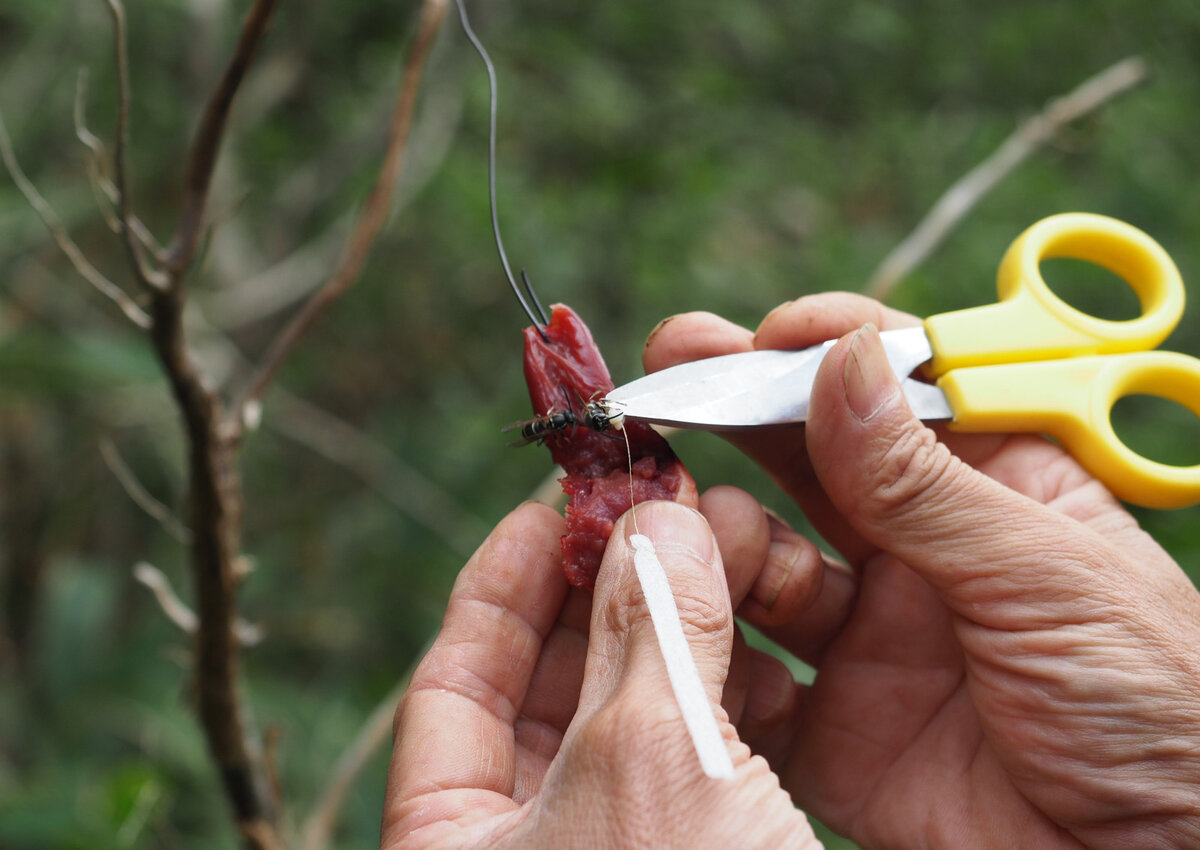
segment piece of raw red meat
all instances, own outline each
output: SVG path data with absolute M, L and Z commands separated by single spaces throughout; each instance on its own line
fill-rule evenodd
M 563 568 L 570 584 L 592 589 L 615 520 L 631 507 L 630 456 L 632 460 L 632 496 L 634 504 L 649 500 L 673 500 L 696 506 L 697 498 L 695 482 L 663 437 L 643 423 L 627 420 L 623 426 L 629 445 L 618 430 L 599 432 L 584 426 L 584 405 L 615 387 L 589 329 L 570 307 L 553 304 L 549 323 L 539 328 L 530 326 L 524 330 L 524 373 L 535 413 L 540 417 L 571 410 L 571 426 L 548 432 L 543 439 L 553 458 L 567 473 L 560 481 L 569 501 L 566 510 L 566 534 L 562 537 Z

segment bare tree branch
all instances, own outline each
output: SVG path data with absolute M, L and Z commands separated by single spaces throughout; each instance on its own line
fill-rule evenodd
M 357 278 L 388 211 L 396 181 L 402 167 L 422 70 L 446 10 L 446 0 L 425 0 L 421 10 L 417 33 L 409 54 L 393 114 L 388 144 L 381 170 L 354 227 L 340 262 L 324 285 L 312 296 L 273 341 L 244 393 L 233 409 L 241 417 L 248 407 L 260 400 L 271 380 L 303 336 Z
M 203 293 L 203 311 L 216 326 L 228 331 L 256 323 L 293 307 L 322 285 L 344 249 L 345 241 L 354 224 L 354 209 L 332 221 L 324 230 L 269 267 L 231 287 Z M 389 214 L 393 218 L 431 181 L 448 154 L 463 113 L 464 89 L 457 75 L 440 68 L 437 79 L 428 79 L 423 88 L 423 119 L 412 128 L 404 169 L 398 180 Z M 276 194 L 291 216 L 299 218 L 329 196 L 329 187 L 345 181 L 331 179 L 331 175 L 340 175 L 347 167 L 346 162 L 361 160 L 364 142 L 343 142 L 288 177 Z
M 88 169 L 90 182 L 97 201 L 97 206 L 113 233 L 119 233 L 121 225 L 113 210 L 119 201 L 119 192 L 109 176 L 110 168 L 110 161 L 106 147 L 101 139 L 92 133 L 86 124 L 84 102 L 85 104 L 88 74 L 86 68 L 81 68 L 77 74 L 76 94 L 74 106 L 74 120 L 76 137 L 89 150 Z
M 1143 81 L 1147 75 L 1147 65 L 1140 57 L 1129 57 L 1090 78 L 1068 94 L 1050 101 L 1042 112 L 1026 120 L 989 157 L 967 173 L 942 194 L 914 230 L 887 255 L 870 277 L 865 290 L 869 296 L 884 301 L 899 281 L 923 262 L 951 231 L 983 197 L 1039 147 L 1047 143 L 1067 124 L 1080 118 Z
M 187 450 L 191 572 L 194 586 L 194 618 L 180 615 L 181 602 L 170 593 L 177 621 L 194 623 L 196 696 L 200 724 L 244 843 L 253 850 L 282 850 L 280 809 L 260 739 L 239 696 L 238 647 L 257 633 L 237 617 L 236 592 L 247 563 L 240 550 L 244 501 L 237 459 L 245 415 L 301 335 L 351 283 L 360 270 L 386 215 L 403 157 L 422 68 L 444 13 L 445 0 L 425 0 L 398 99 L 383 167 L 338 267 L 268 356 L 254 393 L 229 410 L 196 360 L 184 325 L 185 275 L 194 267 L 204 233 L 209 190 L 233 100 L 253 60 L 278 0 L 253 0 L 233 54 L 207 103 L 187 156 L 181 214 L 171 245 L 161 254 L 134 214 L 126 161 L 131 103 L 124 10 L 121 0 L 105 0 L 113 17 L 118 81 L 118 112 L 111 191 L 107 183 L 104 145 L 83 126 L 80 92 L 76 109 L 76 133 L 93 154 L 95 182 L 116 207 L 118 229 L 134 276 L 145 290 L 146 312 L 88 262 L 44 201 L 21 172 L 0 119 L 0 152 L 19 186 L 77 269 L 142 327 L 146 328 L 182 420 Z M 145 506 L 153 502 L 117 459 L 113 469 Z M 165 586 L 147 568 L 139 572 L 161 594 Z
M 346 793 L 371 757 L 391 736 L 396 708 L 406 690 L 417 665 L 427 652 L 433 641 L 429 641 L 421 650 L 397 683 L 377 705 L 335 764 L 325 788 L 320 794 L 316 805 L 301 831 L 301 850 L 323 850 L 328 844 Z
M 86 124 L 84 107 L 87 87 L 87 69 L 82 68 L 77 79 L 74 119 L 76 135 L 79 140 L 91 153 L 89 160 L 89 175 L 101 211 L 113 232 L 120 234 L 121 223 L 112 210 L 118 206 L 121 194 L 110 177 L 111 162 L 107 149 L 102 140 L 90 131 Z M 156 260 L 160 259 L 161 247 L 140 219 L 132 214 L 129 223 L 134 234 L 143 246 Z
M 447 492 L 368 435 L 329 413 L 279 389 L 273 397 L 272 408 L 277 414 L 267 420 L 272 429 L 350 471 L 407 517 L 423 526 L 459 556 L 468 558 L 489 531 L 487 524 L 469 512 Z
M 153 296 L 151 338 L 180 411 L 187 440 L 190 497 L 188 521 L 193 533 L 191 555 L 198 623 L 196 638 L 196 690 L 200 720 L 212 757 L 217 766 L 245 842 L 256 850 L 275 850 L 283 846 L 276 826 L 278 815 L 257 743 L 248 740 L 246 723 L 239 695 L 236 626 L 236 591 L 240 576 L 240 537 L 243 496 L 237 464 L 237 439 L 226 426 L 221 402 L 190 355 L 183 324 L 183 289 L 174 286 Z
M 133 272 L 150 292 L 151 339 L 182 417 L 188 447 L 189 493 L 189 524 L 192 530 L 191 556 L 197 616 L 195 643 L 197 704 L 201 723 L 212 759 L 216 764 L 243 840 L 254 850 L 281 849 L 276 800 L 270 787 L 258 742 L 250 740 L 238 686 L 236 591 L 239 579 L 242 491 L 237 462 L 238 437 L 227 428 L 224 407 L 191 355 L 183 322 L 185 294 L 181 284 L 199 244 L 209 183 L 232 100 L 258 45 L 277 0 L 257 0 L 250 11 L 235 51 L 206 108 L 188 160 L 183 211 L 176 235 L 162 268 L 147 269 L 130 222 L 133 217 L 124 161 L 130 97 L 126 58 L 123 8 L 118 0 L 107 0 L 115 22 L 119 84 L 118 124 L 114 161 L 122 233 Z
M 192 533 L 174 514 L 169 508 L 148 492 L 121 457 L 112 440 L 105 438 L 99 444 L 100 452 L 103 460 L 132 501 L 146 513 L 155 520 L 174 538 L 185 545 L 192 541 Z
M 162 571 L 146 562 L 140 562 L 134 566 L 134 578 L 150 590 L 166 616 L 185 633 L 193 636 L 197 633 L 199 624 L 196 614 L 178 597 L 166 576 Z M 234 635 L 241 646 L 253 646 L 262 641 L 263 633 L 259 627 L 239 619 L 234 625 Z
M 128 144 L 128 129 L 131 100 L 129 77 L 127 43 L 124 8 L 120 0 L 106 0 L 113 18 L 115 61 L 118 78 L 118 114 L 113 156 L 115 180 L 118 197 L 118 215 L 119 229 L 131 267 L 140 285 L 151 290 L 166 288 L 168 281 L 159 269 L 148 266 L 142 253 L 142 249 L 135 236 L 131 222 L 133 218 L 133 206 L 127 172 L 126 152 Z
M 46 226 L 61 250 L 79 274 L 103 295 L 115 303 L 130 321 L 144 329 L 150 328 L 151 318 L 123 290 L 100 272 L 86 257 L 69 235 L 50 205 L 38 191 L 22 170 L 14 152 L 3 118 L 0 113 L 0 155 L 15 184 Z
M 209 99 L 193 140 L 185 173 L 183 206 L 177 231 L 167 252 L 166 271 L 177 285 L 194 256 L 201 237 L 211 181 L 233 100 L 263 38 L 278 0 L 256 0 L 245 19 L 233 56 Z
M 167 618 L 188 635 L 195 635 L 198 629 L 198 619 L 195 613 L 178 597 L 166 576 L 162 571 L 146 562 L 139 562 L 134 567 L 133 573 L 136 580 L 150 590 Z

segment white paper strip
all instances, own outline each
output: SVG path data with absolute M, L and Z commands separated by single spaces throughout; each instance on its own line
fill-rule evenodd
M 731 779 L 734 773 L 731 759 L 686 640 L 673 594 L 651 540 L 644 535 L 634 534 L 629 538 L 634 550 L 635 567 L 665 662 L 670 683 L 704 771 L 709 777 Z

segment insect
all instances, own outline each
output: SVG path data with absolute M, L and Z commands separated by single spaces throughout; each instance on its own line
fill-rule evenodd
M 515 422 L 503 428 L 502 433 L 519 429 L 520 437 L 509 444 L 513 446 L 520 446 L 532 443 L 544 444 L 546 440 L 559 435 L 577 426 L 579 421 L 573 410 L 569 409 L 558 411 L 550 411 L 545 415 Z
M 610 430 L 623 431 L 625 424 L 625 414 L 618 409 L 612 402 L 601 400 L 592 400 L 585 405 L 584 414 L 585 425 L 598 432 L 604 432 Z
M 503 428 L 502 432 L 519 431 L 519 438 L 511 442 L 510 446 L 521 446 L 533 443 L 543 445 L 548 439 L 557 438 L 561 435 L 573 436 L 576 428 L 581 426 L 597 432 L 623 429 L 624 416 L 608 402 L 594 398 L 580 404 L 581 414 L 577 412 L 564 385 L 561 389 L 566 405 L 562 410 L 548 409 L 546 414 L 512 423 Z

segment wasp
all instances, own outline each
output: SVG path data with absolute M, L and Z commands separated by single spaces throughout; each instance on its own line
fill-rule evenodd
M 562 390 L 566 404 L 563 410 L 552 410 L 541 416 L 515 422 L 503 428 L 502 432 L 519 431 L 520 437 L 509 445 L 521 446 L 533 443 L 542 444 L 551 439 L 581 426 L 600 433 L 612 430 L 620 430 L 623 426 L 623 414 L 614 411 L 607 401 L 594 399 L 581 404 L 582 413 L 577 413 L 564 386 Z
M 593 430 L 599 432 L 604 432 L 610 430 L 623 430 L 625 421 L 625 414 L 616 404 L 605 399 L 594 399 L 587 402 L 584 406 L 583 424 Z
M 512 423 L 501 430 L 505 432 L 519 430 L 520 437 L 509 444 L 513 446 L 521 446 L 533 443 L 542 444 L 548 439 L 575 428 L 579 423 L 579 419 L 571 408 L 559 411 L 551 411 L 544 415 Z

